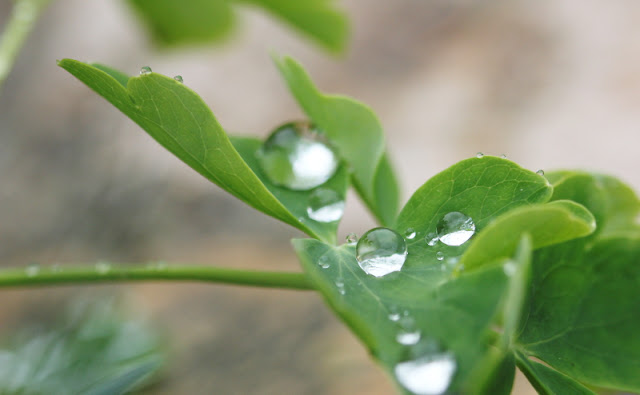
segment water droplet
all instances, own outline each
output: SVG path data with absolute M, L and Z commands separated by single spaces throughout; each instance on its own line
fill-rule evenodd
M 501 154 L 500 158 L 505 159 L 507 159 L 507 155 L 505 154 Z
M 536 175 L 537 174 L 541 176 L 544 176 L 545 173 L 544 170 L 540 169 L 536 171 Z
M 182 83 L 184 82 L 183 77 L 181 75 L 177 75 L 173 77 L 177 82 Z
M 390 273 L 401 270 L 407 255 L 407 246 L 404 238 L 396 232 L 387 228 L 374 228 L 365 233 L 358 242 L 356 248 L 356 257 L 359 265 L 366 273 L 377 277 L 381 277 Z
M 351 245 L 355 245 L 358 241 L 358 236 L 354 233 L 350 233 L 346 236 L 346 240 L 347 244 Z
M 405 238 L 411 240 L 415 238 L 417 233 L 413 228 L 408 228 L 405 232 Z
M 437 226 L 437 232 L 439 236 L 439 240 L 443 243 L 450 246 L 457 246 L 461 245 L 471 238 L 475 231 L 475 225 L 471 217 L 459 212 L 450 212 L 441 219 Z
M 444 253 L 440 251 L 439 250 L 436 254 L 436 259 L 440 261 L 442 261 L 444 258 Z
M 108 273 L 111 269 L 111 265 L 109 263 L 105 262 L 97 262 L 95 265 L 95 271 L 99 274 L 103 275 Z
M 399 332 L 396 336 L 396 341 L 401 344 L 404 345 L 414 345 L 418 343 L 421 337 L 421 332 L 418 330 L 414 331 L 403 331 Z
M 307 214 L 312 220 L 325 223 L 338 221 L 342 218 L 344 211 L 345 203 L 343 198 L 335 191 L 331 189 L 319 188 L 314 190 L 309 197 L 307 210 Z
M 337 170 L 339 162 L 336 154 L 329 146 L 323 134 L 310 124 L 305 122 L 295 122 L 286 124 L 275 129 L 256 154 L 262 169 L 270 181 L 277 185 L 296 190 L 308 190 L 323 184 L 331 178 Z
M 147 264 L 147 268 L 151 270 L 162 271 L 166 270 L 168 268 L 168 264 L 165 262 L 162 261 L 158 262 L 152 262 Z
M 152 73 L 152 69 L 148 66 L 145 66 L 140 69 L 140 75 L 147 75 Z
M 484 154 L 482 152 L 478 152 L 476 155 L 477 158 L 483 158 Z
M 419 395 L 440 395 L 446 392 L 450 385 L 457 366 L 455 359 L 451 353 L 443 353 L 428 356 L 408 361 L 398 363 L 394 369 L 395 375 L 401 385 L 414 394 Z
M 318 262 L 319 266 L 323 269 L 326 269 L 330 267 L 330 262 L 329 258 L 325 255 L 321 256 Z
M 51 266 L 51 270 L 53 273 L 57 273 L 61 272 L 62 269 L 60 265 L 58 264 L 54 264 Z
M 516 263 L 512 261 L 507 261 L 503 266 L 503 270 L 505 274 L 506 275 L 510 277 L 516 272 L 517 268 L 517 267 Z
M 400 319 L 400 314 L 396 312 L 393 312 L 388 315 L 389 320 L 396 322 Z
M 338 277 L 340 278 L 336 279 L 335 284 L 338 289 L 338 291 L 341 295 L 345 295 L 346 293 L 344 281 L 342 277 Z
M 28 265 L 25 270 L 25 275 L 26 273 L 27 277 L 34 277 L 38 275 L 40 271 L 40 265 L 37 263 L 32 263 Z
M 439 239 L 438 235 L 436 233 L 432 232 L 431 231 L 425 238 L 425 240 L 429 246 L 435 246 L 437 243 Z

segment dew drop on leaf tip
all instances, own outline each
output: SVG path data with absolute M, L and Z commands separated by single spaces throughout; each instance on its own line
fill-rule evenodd
M 331 178 L 337 170 L 339 163 L 337 155 L 330 146 L 324 135 L 314 126 L 307 122 L 293 122 L 281 126 L 273 131 L 256 154 L 259 164 L 266 176 L 273 184 L 294 190 L 309 190 L 323 184 Z
M 142 75 L 147 75 L 152 73 L 152 69 L 148 66 L 145 66 L 141 67 L 139 74 Z
M 356 258 L 359 265 L 366 273 L 377 277 L 381 277 L 393 272 L 400 271 L 406 259 L 407 253 L 407 247 L 405 239 L 399 234 L 393 230 L 381 227 L 372 229 L 365 233 L 358 242 L 356 248 Z
M 443 216 L 437 226 L 437 232 L 440 242 L 450 246 L 459 246 L 463 244 L 471 238 L 475 232 L 475 224 L 472 219 L 472 218 L 460 212 L 451 212 Z
M 450 353 L 441 353 L 437 354 L 429 355 L 417 359 L 401 362 L 396 365 L 394 369 L 395 376 L 400 384 L 412 393 L 418 395 L 440 395 L 446 393 L 450 385 L 454 374 L 457 368 L 457 364 L 454 356 Z
M 340 220 L 343 216 L 345 204 L 344 199 L 334 190 L 326 188 L 318 188 L 312 192 L 308 199 L 307 214 L 313 221 L 325 223 L 334 222 Z

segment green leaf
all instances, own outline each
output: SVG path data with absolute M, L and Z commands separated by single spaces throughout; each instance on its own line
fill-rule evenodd
M 7 394 L 125 394 L 148 385 L 164 363 L 165 358 L 160 339 L 143 321 L 126 318 L 111 299 L 98 302 L 84 303 L 71 309 L 61 327 L 21 340 L 14 340 L 10 349 L 0 350 L 0 393 Z
M 532 267 L 532 281 L 520 322 L 519 332 L 514 347 L 525 356 L 536 357 L 550 365 L 554 369 L 582 383 L 598 387 L 640 392 L 640 340 L 637 335 L 640 328 L 640 265 L 640 234 L 634 228 L 635 217 L 628 218 L 637 212 L 638 201 L 628 187 L 611 177 L 566 172 L 550 177 L 557 187 L 554 197 L 563 198 L 571 197 L 593 211 L 603 230 L 587 238 L 538 250 L 534 255 Z
M 434 177 L 416 192 L 400 215 L 396 229 L 402 233 L 409 227 L 413 227 L 419 235 L 408 241 L 408 257 L 401 271 L 391 273 L 379 278 L 367 274 L 358 266 L 353 245 L 334 247 L 312 240 L 294 240 L 294 245 L 305 271 L 330 305 L 360 338 L 390 374 L 395 375 L 395 368 L 399 363 L 426 355 L 434 356 L 453 355 L 457 363 L 451 386 L 453 392 L 463 388 L 477 365 L 487 353 L 487 330 L 500 308 L 508 278 L 499 262 L 472 272 L 453 275 L 454 262 L 467 246 L 451 247 L 440 244 L 430 247 L 424 239 L 424 235 L 434 231 L 441 216 L 451 211 L 458 211 L 473 214 L 479 231 L 499 214 L 523 205 L 545 201 L 551 194 L 551 188 L 544 178 L 521 168 L 512 162 L 494 157 L 462 161 Z M 414 346 L 401 345 L 397 339 L 398 334 L 414 330 L 420 332 L 420 341 Z M 508 375 L 508 364 L 495 374 L 502 376 Z M 437 251 L 445 251 L 445 260 L 440 260 L 435 256 Z M 519 260 L 527 257 L 525 252 L 512 259 Z M 399 321 L 389 320 L 395 314 L 400 314 Z M 499 383 L 491 382 L 486 388 L 495 388 Z
M 126 83 L 121 73 L 104 66 L 94 66 L 66 58 L 58 63 L 62 67 L 99 94 L 139 125 L 152 137 L 180 159 L 211 181 L 254 208 L 293 226 L 314 237 L 329 241 L 334 239 L 335 224 L 320 224 L 297 220 L 301 215 L 298 202 L 288 198 L 281 202 L 270 190 L 277 190 L 265 185 L 234 147 L 226 134 L 202 99 L 189 88 L 171 78 L 155 73 L 128 78 Z M 330 181 L 332 186 L 344 188 L 345 176 L 339 175 L 335 181 Z M 290 196 L 278 190 L 279 197 Z M 244 152 L 245 157 L 251 160 L 251 153 Z M 285 204 L 294 204 L 291 212 Z
M 527 377 L 539 394 L 544 395 L 595 395 L 595 393 L 569 377 L 542 364 L 531 360 L 524 356 L 517 354 L 517 365 Z
M 343 51 L 348 33 L 348 21 L 345 14 L 336 8 L 334 1 L 324 0 L 306 0 L 301 2 L 288 0 L 185 0 L 181 1 L 165 0 L 128 0 L 131 5 L 148 27 L 157 43 L 169 46 L 175 46 L 185 44 L 202 44 L 222 39 L 230 33 L 235 24 L 236 16 L 232 6 L 241 5 L 252 5 L 262 9 L 293 27 L 300 32 L 331 51 L 338 52 Z
M 596 229 L 595 217 L 583 206 L 572 201 L 560 200 L 546 204 L 523 207 L 505 214 L 489 225 L 481 232 L 462 257 L 460 262 L 467 270 L 502 257 L 510 256 L 514 251 L 523 233 L 528 233 L 532 238 L 532 244 L 534 249 L 563 242 L 588 235 Z
M 293 190 L 278 186 L 271 183 L 262 170 L 255 155 L 262 143 L 259 139 L 243 137 L 231 137 L 231 142 L 247 164 L 260 179 L 267 188 L 296 218 L 307 226 L 323 240 L 326 240 L 331 243 L 335 243 L 336 239 L 336 234 L 339 221 L 326 223 L 314 221 L 308 217 L 307 210 L 309 198 L 314 190 L 304 191 Z M 341 166 L 333 177 L 322 186 L 323 189 L 330 189 L 335 191 L 337 195 L 345 199 L 347 190 L 349 186 L 349 177 L 345 167 Z
M 352 168 L 354 185 L 365 203 L 381 223 L 390 225 L 389 219 L 393 218 L 397 209 L 397 186 L 388 160 L 384 159 L 384 139 L 382 127 L 372 110 L 361 103 L 346 97 L 321 94 L 301 65 L 289 57 L 279 58 L 274 57 L 275 62 L 294 96 L 307 115 L 319 128 L 325 132 L 342 157 Z

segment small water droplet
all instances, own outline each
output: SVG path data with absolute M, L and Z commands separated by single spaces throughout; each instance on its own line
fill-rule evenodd
M 62 269 L 60 265 L 58 264 L 54 264 L 51 266 L 51 270 L 53 273 L 57 273 L 61 272 Z
M 344 211 L 345 203 L 343 198 L 335 191 L 331 189 L 322 188 L 318 188 L 311 193 L 308 201 L 307 214 L 312 220 L 325 223 L 338 221 L 342 218 Z
M 449 353 L 442 353 L 427 356 L 413 360 L 398 363 L 394 369 L 395 375 L 401 385 L 414 394 L 419 395 L 440 395 L 445 393 L 449 387 L 457 366 L 454 356 Z
M 507 155 L 505 154 L 501 154 L 500 158 L 505 159 L 507 159 Z
M 517 268 L 517 267 L 516 263 L 512 261 L 507 261 L 503 266 L 503 270 L 505 274 L 506 275 L 510 277 L 516 272 Z
M 280 126 L 269 136 L 257 153 L 257 157 L 261 167 L 268 179 L 274 184 L 294 190 L 308 190 L 325 183 L 334 175 L 338 167 L 339 162 L 336 154 L 328 144 L 324 135 L 312 125 L 306 122 L 295 122 Z
M 347 244 L 351 245 L 355 245 L 358 241 L 358 236 L 354 233 L 350 233 L 346 236 L 346 240 Z
M 421 337 L 421 332 L 418 330 L 414 331 L 403 331 L 399 332 L 396 336 L 396 341 L 401 344 L 404 345 L 414 345 L 418 343 Z
M 400 314 L 396 312 L 393 312 L 388 315 L 389 320 L 396 322 L 400 319 Z
M 318 263 L 319 265 L 322 269 L 326 269 L 330 267 L 330 262 L 329 258 L 325 255 L 324 255 L 319 259 Z
M 471 238 L 475 232 L 475 225 L 471 217 L 459 212 L 450 212 L 443 217 L 439 222 L 437 226 L 437 232 L 439 236 L 439 240 L 443 243 L 450 246 L 457 246 L 461 245 Z
M 162 261 L 158 262 L 152 262 L 147 264 L 147 268 L 151 270 L 161 271 L 165 271 L 168 267 L 168 264 L 165 262 Z
M 476 155 L 477 158 L 483 158 L 484 154 L 482 152 L 478 152 Z
M 140 69 L 140 75 L 147 75 L 152 73 L 152 69 L 148 66 L 145 66 Z
M 437 243 L 439 239 L 437 234 L 433 232 L 430 232 L 425 238 L 425 240 L 429 246 L 435 246 Z
M 439 250 L 436 254 L 436 259 L 440 261 L 442 261 L 444 258 L 444 253 L 440 251 Z
M 95 265 L 95 271 L 99 274 L 103 275 L 108 273 L 111 269 L 111 265 L 109 263 L 105 262 L 97 262 Z
M 38 275 L 40 271 L 40 265 L 37 263 L 32 263 L 28 265 L 25 270 L 25 275 L 26 273 L 27 277 L 34 277 Z
M 183 77 L 181 75 L 177 75 L 173 77 L 177 82 L 182 83 L 184 82 Z
M 544 170 L 540 169 L 536 171 L 536 175 L 537 174 L 541 176 L 544 176 L 545 173 Z
M 360 267 L 367 273 L 376 277 L 381 277 L 390 273 L 401 270 L 407 255 L 407 246 L 404 238 L 396 232 L 387 228 L 374 228 L 365 233 L 358 242 L 356 248 L 356 258 Z
M 338 291 L 341 295 L 345 295 L 346 293 L 344 281 L 342 277 L 338 277 L 340 278 L 336 279 L 335 284 L 338 289 Z
M 417 233 L 414 229 L 415 228 L 408 228 L 405 232 L 405 238 L 411 240 L 415 238 Z

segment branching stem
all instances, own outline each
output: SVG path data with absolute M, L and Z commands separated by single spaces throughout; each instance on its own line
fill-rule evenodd
M 69 284 L 76 284 L 116 282 L 151 281 L 186 281 L 205 282 L 275 288 L 279 288 L 303 290 L 314 290 L 313 286 L 303 273 L 277 272 L 231 269 L 200 265 L 191 265 L 167 264 L 163 262 L 150 263 L 143 265 L 113 264 L 101 262 L 94 265 L 63 266 L 55 265 L 44 267 L 32 265 L 25 268 L 17 268 L 0 270 L 0 287 L 39 286 Z

